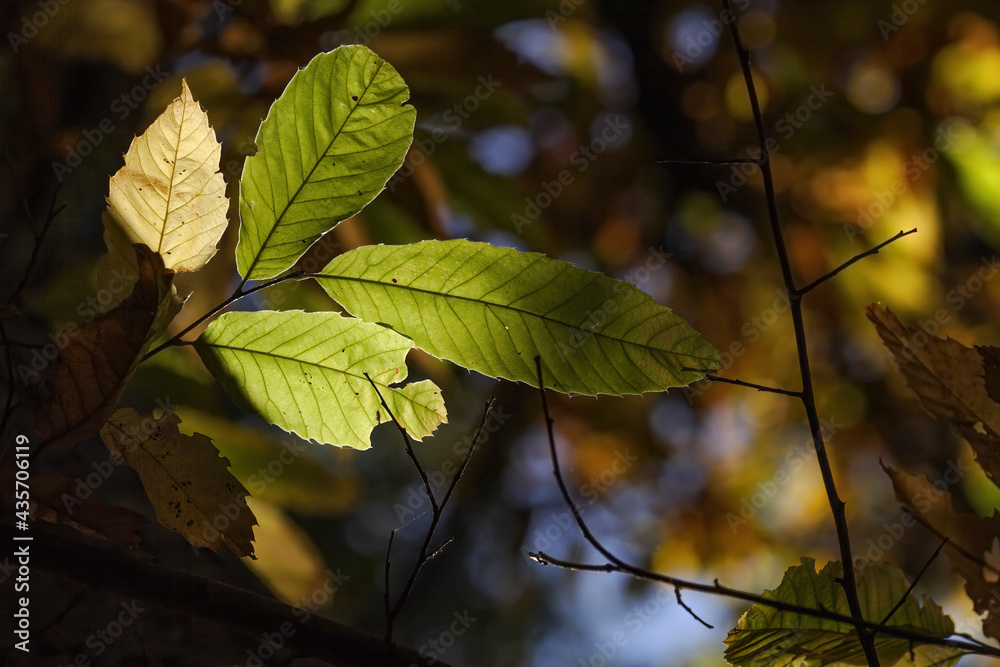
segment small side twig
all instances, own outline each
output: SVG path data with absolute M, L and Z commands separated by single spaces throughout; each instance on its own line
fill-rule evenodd
M 747 382 L 736 379 L 726 378 L 709 374 L 704 379 L 714 382 L 729 384 L 755 389 L 759 392 L 765 392 L 788 396 L 797 398 L 801 398 L 803 392 L 799 391 L 788 390 Z M 689 369 L 685 368 L 685 371 L 694 371 L 698 369 Z
M 907 231 L 901 231 L 892 237 L 874 247 L 860 253 L 815 280 L 804 287 L 798 289 L 798 295 L 804 295 L 827 281 L 855 263 L 866 257 L 877 254 L 881 249 L 898 240 L 906 236 L 917 232 L 917 227 Z
M 303 271 L 297 270 L 265 282 L 250 289 L 244 290 L 245 280 L 241 283 L 230 297 L 197 319 L 181 331 L 146 354 L 141 361 L 145 361 L 168 347 L 183 344 L 182 337 L 210 318 L 221 312 L 233 303 L 251 294 L 287 281 L 301 278 L 305 275 Z
M 35 237 L 31 255 L 19 282 L 7 299 L 6 303 L 13 303 L 27 284 L 37 262 L 38 256 L 44 240 L 54 220 L 60 212 L 66 208 L 67 204 L 56 206 L 57 199 L 62 187 L 61 181 L 54 188 L 48 211 L 45 219 L 40 230 L 35 230 Z M 12 158 L 7 152 L 7 159 L 11 164 L 11 170 L 16 186 L 17 177 Z M 24 205 L 29 221 L 33 218 L 30 208 L 24 199 Z
M 427 475 L 415 454 L 409 436 L 397 420 L 371 377 L 365 372 L 366 377 L 380 399 L 381 404 L 403 438 L 408 455 L 413 463 L 423 483 L 428 499 L 432 506 L 432 518 L 415 562 L 399 597 L 394 605 L 390 603 L 389 578 L 392 545 L 396 530 L 391 532 L 385 560 L 385 584 L 384 599 L 386 615 L 385 643 L 391 644 L 395 620 L 403 608 L 413 588 L 420 570 L 427 562 L 440 554 L 452 542 L 450 538 L 432 551 L 430 546 L 445 509 L 466 469 L 484 430 L 494 402 L 492 397 L 486 402 L 482 419 L 459 467 L 452 479 L 440 503 L 436 501 Z
M 575 521 L 585 538 L 600 554 L 606 558 L 610 566 L 615 568 L 619 571 L 629 572 L 636 574 L 643 572 L 642 568 L 638 568 L 623 561 L 610 551 L 596 538 L 583 518 L 581 511 L 569 492 L 560 468 L 553 430 L 554 422 L 549 411 L 543 376 L 541 357 L 536 355 L 535 359 L 538 383 L 554 476 L 563 499 L 571 511 Z M 705 622 L 699 617 L 684 603 L 680 605 L 687 610 L 695 619 L 704 624 Z M 676 587 L 681 585 L 672 581 L 666 583 L 672 583 Z M 556 563 L 551 558 L 549 562 Z
M 380 400 L 382 407 L 396 427 L 404 441 L 406 453 L 412 462 L 424 486 L 428 498 L 431 504 L 433 512 L 436 514 L 439 508 L 427 475 L 416 456 L 412 446 L 412 443 L 406 431 L 398 422 L 375 383 L 366 371 L 363 375 L 370 383 Z
M 946 536 L 931 555 L 892 609 L 886 615 L 879 624 L 880 629 L 884 627 L 899 608 L 903 605 L 918 583 L 919 581 L 939 555 L 944 546 L 950 541 Z M 871 635 L 874 637 L 878 630 L 874 630 Z

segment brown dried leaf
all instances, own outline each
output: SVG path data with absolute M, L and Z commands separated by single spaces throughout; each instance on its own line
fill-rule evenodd
M 886 346 L 897 360 L 909 386 L 913 389 L 926 411 L 934 417 L 946 420 L 970 443 L 979 464 L 995 483 L 1000 483 L 1000 404 L 990 396 L 987 385 L 987 374 L 996 383 L 992 370 L 984 371 L 984 357 L 979 350 L 967 347 L 952 339 L 943 339 L 929 335 L 919 329 L 903 325 L 890 310 L 871 304 L 866 312 Z
M 117 307 L 86 323 L 72 334 L 61 354 L 54 373 L 48 382 L 49 396 L 40 411 L 36 426 L 41 442 L 69 446 L 96 433 L 114 409 L 126 384 L 151 343 L 161 336 L 166 326 L 176 313 L 179 305 L 171 290 L 172 272 L 165 271 L 161 258 L 143 245 L 134 246 L 138 261 L 138 279 L 130 296 Z
M 66 525 L 87 536 L 120 544 L 134 550 L 142 540 L 136 531 L 148 522 L 143 516 L 127 508 L 107 505 L 97 498 L 93 489 L 84 478 L 76 479 L 52 475 L 41 475 L 33 477 L 31 484 L 31 515 L 34 520 L 57 525 Z M 112 466 L 109 461 L 105 465 Z
M 197 433 L 190 436 L 179 432 L 180 417 L 169 411 L 158 419 L 141 415 L 131 407 L 115 411 L 101 430 L 101 436 L 111 453 L 137 471 L 161 525 L 184 536 L 192 545 L 217 550 L 224 543 L 238 556 L 253 556 L 253 526 L 258 523 L 246 502 L 248 492 L 229 471 L 229 461 L 219 453 L 208 437 Z
M 986 615 L 983 621 L 983 632 L 994 639 L 1000 639 L 1000 557 L 1000 514 L 996 513 L 986 518 L 955 510 L 948 489 L 948 476 L 933 483 L 924 476 L 912 474 L 883 465 L 884 469 L 891 479 L 897 498 L 913 509 L 919 519 L 942 537 L 947 537 L 949 541 L 944 548 L 955 573 L 963 577 L 967 594 L 973 602 L 975 611 Z M 963 471 L 952 470 L 957 475 Z

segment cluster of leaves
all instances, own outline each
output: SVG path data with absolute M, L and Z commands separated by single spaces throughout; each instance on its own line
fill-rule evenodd
M 240 183 L 240 235 L 235 257 L 242 280 L 231 298 L 207 316 L 257 290 L 248 282 L 314 278 L 349 313 L 288 311 L 230 312 L 215 319 L 192 345 L 230 395 L 279 427 L 320 443 L 366 449 L 372 429 L 391 415 L 414 439 L 421 440 L 447 419 L 440 389 L 427 379 L 398 386 L 407 378 L 406 355 L 414 346 L 485 375 L 533 383 L 535 357 L 542 357 L 552 389 L 571 394 L 635 394 L 686 385 L 718 367 L 719 353 L 681 319 L 630 284 L 539 255 L 462 240 L 358 248 L 333 259 L 320 273 L 304 275 L 292 267 L 323 234 L 367 206 L 401 165 L 412 140 L 416 111 L 407 101 L 410 92 L 396 70 L 364 46 L 348 46 L 318 56 L 292 79 L 261 125 Z M 253 555 L 251 511 L 243 511 L 222 530 L 212 530 L 220 507 L 246 505 L 247 492 L 232 475 L 207 436 L 182 434 L 176 414 L 144 415 L 130 408 L 114 410 L 139 362 L 170 344 L 190 344 L 178 335 L 150 352 L 182 305 L 172 280 L 177 273 L 200 270 L 212 256 L 227 224 L 225 184 L 219 169 L 220 149 L 207 117 L 184 84 L 182 94 L 130 148 L 123 168 L 112 178 L 104 224 L 108 250 L 99 272 L 137 276 L 128 297 L 111 303 L 70 342 L 49 382 L 50 396 L 36 424 L 43 443 L 67 447 L 99 431 L 111 454 L 137 470 L 161 523 L 195 545 L 216 549 L 224 542 L 238 555 Z M 607 313 L 595 330 L 592 313 Z
M 235 254 L 241 281 L 232 297 L 209 316 L 258 289 L 249 282 L 314 279 L 347 313 L 289 311 L 231 312 L 216 318 L 191 345 L 233 398 L 280 427 L 322 444 L 366 449 L 372 429 L 383 421 L 383 399 L 401 428 L 420 441 L 448 418 L 440 389 L 430 380 L 407 383 L 406 353 L 415 348 L 488 376 L 537 385 L 534 358 L 541 358 L 547 387 L 568 394 L 638 394 L 691 384 L 719 367 L 719 353 L 681 319 L 631 285 L 539 255 L 464 240 L 426 241 L 403 246 L 365 246 L 336 257 L 314 275 L 295 270 L 296 263 L 318 239 L 371 202 L 401 165 L 412 140 L 416 114 L 406 85 L 394 69 L 363 46 L 323 53 L 297 74 L 262 123 L 239 185 L 240 238 Z M 182 96 L 131 146 L 123 168 L 111 180 L 101 273 L 122 272 L 136 276 L 130 295 L 111 304 L 70 341 L 49 381 L 50 395 L 36 426 L 44 443 L 66 448 L 98 432 L 112 455 L 137 471 L 161 524 L 198 546 L 253 555 L 253 515 L 248 509 L 222 530 L 208 530 L 222 505 L 246 506 L 247 494 L 207 436 L 182 434 L 176 414 L 149 415 L 117 406 L 126 385 L 178 312 L 182 302 L 172 281 L 176 273 L 198 271 L 211 258 L 228 223 L 219 147 L 207 117 L 184 84 Z M 995 480 L 999 362 L 996 351 L 925 337 L 874 306 L 868 313 L 929 412 L 953 423 L 972 444 L 987 474 Z M 858 664 L 864 660 L 851 623 L 777 611 L 760 603 L 746 613 L 729 637 L 726 658 L 736 665 L 809 665 Z M 986 634 L 1000 638 L 1000 622 L 989 608 L 991 585 L 1000 579 L 1000 543 L 994 520 L 959 514 L 941 504 L 923 508 L 916 501 L 931 483 L 925 478 L 887 468 L 900 500 L 915 506 L 921 519 L 949 538 L 955 564 L 978 611 L 988 612 Z M 929 598 L 918 604 L 898 568 L 870 563 L 860 571 L 859 590 L 867 621 L 945 639 L 955 626 Z M 816 572 L 812 561 L 804 558 L 767 597 L 849 616 L 837 562 Z M 133 545 L 138 541 L 119 509 L 106 508 L 84 524 L 61 513 L 56 501 L 66 486 L 55 483 L 36 506 L 36 517 Z M 963 651 L 884 637 L 876 642 L 882 664 L 947 665 L 956 662 Z M 168 344 L 186 344 L 178 334 Z

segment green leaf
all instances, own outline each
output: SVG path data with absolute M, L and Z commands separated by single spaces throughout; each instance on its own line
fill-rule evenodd
M 544 256 L 460 239 L 448 241 L 427 241 L 405 246 L 365 246 L 336 257 L 317 280 L 333 298 L 355 317 L 388 325 L 429 353 L 486 375 L 538 385 L 534 357 L 541 354 L 545 386 L 564 392 L 584 394 L 637 394 L 691 384 L 719 366 L 720 354 L 679 317 L 630 284 Z
M 854 625 L 780 610 L 756 603 L 740 619 L 725 641 L 728 647 L 724 655 L 730 663 L 742 667 L 818 667 L 830 665 L 867 665 Z M 926 595 L 922 604 L 908 592 L 909 585 L 903 573 L 896 567 L 888 564 L 859 561 L 862 565 L 857 569 L 858 589 L 864 619 L 876 623 L 881 622 L 905 594 L 906 600 L 885 624 L 942 639 L 955 632 L 953 621 Z M 765 591 L 763 597 L 850 616 L 850 609 L 842 586 L 838 581 L 844 570 L 839 562 L 830 562 L 817 574 L 814 559 L 802 558 L 801 565 L 789 567 L 776 591 Z M 876 648 L 882 665 L 910 665 L 923 667 L 955 665 L 964 652 L 960 650 L 928 644 L 912 644 L 908 640 L 880 635 L 876 639 Z
M 270 279 L 292 266 L 308 247 L 339 222 L 355 214 L 379 194 L 392 174 L 400 167 L 411 142 L 416 113 L 413 106 L 405 104 L 410 92 L 394 68 L 364 46 L 352 45 L 318 55 L 294 77 L 279 99 L 273 104 L 256 137 L 257 154 L 247 158 L 240 187 L 240 235 L 237 251 L 238 270 L 245 279 Z
M 389 387 L 406 379 L 405 357 L 413 342 L 383 327 L 328 312 L 317 313 L 264 311 L 227 313 L 214 321 L 194 344 L 210 371 L 222 380 L 223 386 L 236 400 L 243 399 L 269 421 L 290 432 L 322 443 L 368 449 L 370 431 L 379 423 L 389 420 L 365 374 L 369 374 L 396 418 L 414 439 L 423 439 L 447 418 L 439 388 L 427 379 L 398 388 Z

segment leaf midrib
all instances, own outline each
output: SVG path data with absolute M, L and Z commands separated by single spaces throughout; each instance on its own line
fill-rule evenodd
M 687 354 L 650 346 L 650 345 L 611 336 L 603 332 L 588 331 L 579 326 L 560 321 L 556 319 L 517 307 L 490 302 L 460 295 L 448 294 L 433 290 L 394 283 L 387 283 L 372 279 L 322 274 L 312 274 L 309 276 L 318 279 L 336 280 L 369 284 L 382 286 L 387 289 L 396 289 L 424 294 L 446 299 L 454 299 L 506 310 L 563 326 L 589 334 L 607 340 L 626 344 L 646 350 L 658 352 L 667 352 L 680 356 L 707 361 L 714 361 L 713 359 L 692 354 Z M 671 328 L 683 323 L 683 319 L 678 317 L 678 322 L 672 324 Z M 676 343 L 679 344 L 688 338 L 684 338 Z
M 341 134 L 348 121 L 356 110 L 361 104 L 365 96 L 374 83 L 385 62 L 379 57 L 377 68 L 371 79 L 364 89 L 358 100 L 345 117 L 341 125 L 335 132 L 319 157 L 296 189 L 294 194 L 290 197 L 280 213 L 275 219 L 270 229 L 262 242 L 246 272 L 246 276 L 241 285 L 250 280 L 255 268 L 258 264 L 265 248 L 281 223 L 283 218 L 304 188 L 319 165 L 327 157 L 327 152 Z
M 316 362 L 302 360 L 302 359 L 260 350 L 209 341 L 199 341 L 200 344 L 220 350 L 228 350 L 233 352 L 264 356 L 278 360 L 287 361 L 307 365 L 311 367 L 330 371 L 359 380 L 368 381 L 366 377 L 340 369 L 324 366 Z M 397 390 L 409 385 L 397 387 L 372 379 L 374 383 L 391 392 L 397 397 L 401 396 L 413 405 L 429 410 L 430 408 L 414 401 L 411 397 L 406 396 Z

